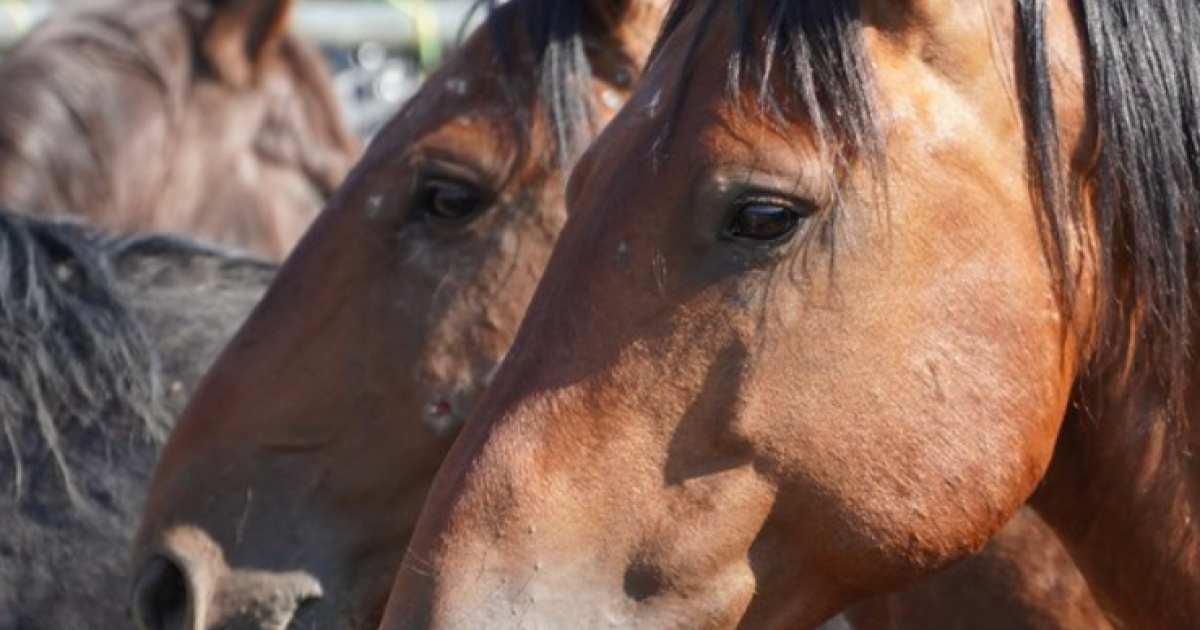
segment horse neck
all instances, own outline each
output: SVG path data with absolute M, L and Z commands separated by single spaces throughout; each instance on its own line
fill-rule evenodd
M 1063 540 L 1084 573 L 1098 600 L 1120 627 L 1135 630 L 1181 630 L 1195 627 L 1195 619 L 1200 618 L 1200 531 L 1197 516 L 1200 511 L 1200 465 L 1190 455 L 1191 445 L 1200 443 L 1200 382 L 1191 387 L 1182 418 L 1168 418 L 1155 377 L 1124 374 L 1083 379 L 1063 426 L 1051 468 L 1033 503 Z M 1200 381 L 1200 364 L 1193 362 L 1188 373 Z

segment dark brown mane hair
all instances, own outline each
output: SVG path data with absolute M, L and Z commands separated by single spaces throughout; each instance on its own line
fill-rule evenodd
M 535 93 L 540 104 L 546 108 L 555 138 L 558 164 L 569 166 L 591 140 L 596 129 L 595 113 L 590 100 L 589 83 L 593 76 L 588 54 L 589 48 L 607 45 L 606 18 L 596 13 L 594 0 L 514 0 L 505 4 L 495 0 L 477 0 L 474 10 L 486 12 L 486 27 L 492 30 L 499 59 L 499 68 L 509 89 L 508 99 L 514 110 L 514 127 L 526 150 L 530 149 L 526 133 L 530 126 L 531 111 L 525 95 Z M 628 59 L 626 66 L 634 73 L 639 65 Z M 532 83 L 528 70 L 534 68 Z
M 12 457 L 0 457 L 0 477 L 14 486 L 0 490 L 21 496 L 27 477 L 50 460 L 60 477 L 60 485 L 72 506 L 81 504 L 61 435 L 89 430 L 113 440 L 161 440 L 165 429 L 156 422 L 161 398 L 156 359 L 150 342 L 119 294 L 102 239 L 76 225 L 48 222 L 0 211 L 0 348 L 0 435 Z M 24 452 L 32 444 L 42 444 L 37 452 Z
M 1177 415 L 1187 386 L 1194 308 L 1193 281 L 1200 259 L 1196 239 L 1200 224 L 1200 6 L 1189 0 L 1079 0 L 1099 143 L 1097 165 L 1088 182 L 1066 182 L 1059 154 L 1060 140 L 1044 32 L 1045 0 L 1016 0 L 1017 44 L 1024 60 L 1019 85 L 1029 141 L 1031 192 L 1042 208 L 1046 257 L 1054 275 L 1063 313 L 1074 313 L 1078 267 L 1084 261 L 1072 246 L 1079 233 L 1095 237 L 1098 280 L 1095 305 L 1101 318 L 1093 370 L 1132 362 L 1163 385 L 1163 406 Z M 880 130 L 870 62 L 864 48 L 860 4 L 838 0 L 791 2 L 784 0 L 674 0 L 650 61 L 660 55 L 663 42 L 695 11 L 704 10 L 688 54 L 693 56 L 716 20 L 732 20 L 738 34 L 727 61 L 731 97 L 741 102 L 748 93 L 757 105 L 748 115 L 803 118 L 811 124 L 818 145 L 837 161 L 858 161 L 881 167 L 885 141 Z M 1077 200 L 1080 193 L 1094 195 L 1095 223 Z M 669 115 L 664 136 L 669 138 L 676 114 Z

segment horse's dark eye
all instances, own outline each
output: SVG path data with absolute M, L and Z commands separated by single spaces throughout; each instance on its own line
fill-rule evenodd
M 785 206 L 767 202 L 749 202 L 740 206 L 735 213 L 726 231 L 726 236 L 731 239 L 767 242 L 778 241 L 789 237 L 795 233 L 802 217 L 799 213 Z
M 430 180 L 424 184 L 422 193 L 421 206 L 425 216 L 444 225 L 451 226 L 463 225 L 475 219 L 485 208 L 483 197 L 471 186 L 458 182 L 446 180 Z

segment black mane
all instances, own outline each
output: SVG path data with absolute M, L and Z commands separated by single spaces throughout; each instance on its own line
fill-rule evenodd
M 1162 383 L 1166 404 L 1177 413 L 1186 387 L 1194 310 L 1193 278 L 1200 263 L 1200 156 L 1200 6 L 1191 0 L 1079 0 L 1099 143 L 1096 166 L 1084 182 L 1065 181 L 1044 28 L 1045 0 L 1013 0 L 1017 9 L 1017 45 L 1023 59 L 1019 85 L 1029 141 L 1031 191 L 1041 206 L 1047 257 L 1055 277 L 1063 313 L 1074 314 L 1079 266 L 1094 260 L 1100 274 L 1095 306 L 1101 315 L 1097 349 L 1099 370 L 1135 362 Z M 739 33 L 729 59 L 731 99 L 753 94 L 755 113 L 769 117 L 801 116 L 812 123 L 818 144 L 835 165 L 857 159 L 879 174 L 884 150 L 870 63 L 865 49 L 859 3 L 840 0 L 735 0 L 674 0 L 651 60 L 659 54 L 662 43 L 692 13 L 702 8 L 701 25 L 690 44 L 692 55 L 717 19 L 732 19 Z M 1081 233 L 1095 238 L 1096 251 L 1080 255 L 1074 241 Z M 1092 195 L 1095 221 L 1086 215 L 1081 195 Z M 674 115 L 668 120 L 666 135 L 672 133 Z
M 1200 236 L 1200 6 L 1191 0 L 1139 0 L 1133 4 L 1116 0 L 1087 0 L 1082 3 L 1100 149 L 1096 169 L 1091 175 L 1097 219 L 1098 256 L 1102 284 L 1096 299 L 1105 301 L 1104 344 L 1111 349 L 1110 360 L 1119 368 L 1128 356 L 1162 380 L 1173 412 L 1180 412 L 1189 376 L 1187 372 L 1195 310 L 1193 284 L 1200 257 L 1196 236 Z M 1049 132 L 1041 141 L 1054 148 L 1057 132 L 1050 101 L 1036 108 L 1035 127 L 1046 126 Z M 1070 213 L 1059 217 L 1061 223 L 1086 223 L 1079 204 L 1068 204 Z M 1027 0 L 1021 6 L 1021 22 L 1036 24 L 1036 12 Z M 1038 68 L 1032 81 L 1050 83 L 1048 68 Z M 1039 165 L 1043 172 L 1052 172 L 1056 165 L 1045 158 Z M 1118 263 L 1129 267 L 1128 277 L 1117 277 Z M 1067 259 L 1060 257 L 1060 267 L 1067 268 Z
M 0 533 L 0 627 L 109 628 L 124 627 L 126 554 L 137 525 L 148 478 L 174 416 L 178 414 L 218 352 L 261 297 L 274 273 L 274 266 L 180 237 L 140 236 L 108 240 L 78 226 L 0 213 Z
M 170 414 L 183 401 L 167 397 L 164 388 L 181 380 L 189 392 L 235 323 L 240 322 L 273 276 L 276 267 L 180 236 L 152 235 L 106 239 L 74 223 L 46 221 L 0 211 L 0 378 L 0 444 L 12 457 L 0 457 L 0 490 L 23 494 L 33 470 L 49 470 L 41 462 L 53 462 L 64 494 L 75 504 L 78 498 L 68 452 L 91 440 L 160 443 L 165 438 Z M 173 382 L 160 383 L 164 372 Z M 225 329 L 211 329 L 219 322 Z
M 729 3 L 698 0 L 676 0 L 671 6 L 651 59 L 660 55 L 662 44 L 700 4 L 704 7 L 700 26 L 686 53 L 692 58 L 715 20 L 732 19 L 737 28 L 736 44 L 728 59 L 728 81 L 730 94 L 743 106 L 743 92 L 753 93 L 757 111 L 780 123 L 797 111 L 812 124 L 815 139 L 824 155 L 836 166 L 858 158 L 876 170 L 883 165 L 883 140 L 879 127 L 872 69 L 865 47 L 859 3 L 831 0 L 792 2 L 785 0 L 737 0 Z M 752 7 L 761 15 L 762 24 L 755 24 Z M 672 124 L 668 124 L 667 134 L 673 133 Z M 675 107 L 683 103 L 678 98 Z
M 555 137 L 558 163 L 568 167 L 591 140 L 596 128 L 594 111 L 589 97 L 592 72 L 587 50 L 607 37 L 605 17 L 598 14 L 589 0 L 516 0 L 506 3 L 495 0 L 478 0 L 475 8 L 488 12 L 486 27 L 492 29 L 500 60 L 500 69 L 510 90 L 509 100 L 514 109 L 517 130 L 523 133 L 530 128 L 530 110 L 523 96 L 532 92 L 538 95 L 538 102 L 546 108 Z M 534 67 L 532 82 L 527 69 Z
M 162 439 L 162 427 L 156 423 L 161 398 L 156 361 L 149 340 L 116 291 L 116 285 L 99 240 L 79 227 L 33 220 L 0 212 L 0 349 L 0 426 L 13 458 L 0 458 L 0 477 L 7 481 L 5 491 L 21 495 L 34 475 L 51 469 L 36 463 L 52 462 L 62 490 L 72 503 L 78 503 L 75 481 L 63 448 L 64 435 L 93 434 L 100 440 Z

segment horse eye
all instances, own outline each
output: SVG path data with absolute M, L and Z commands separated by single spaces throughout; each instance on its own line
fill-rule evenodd
M 794 235 L 802 219 L 802 215 L 788 207 L 774 203 L 756 201 L 743 204 L 738 208 L 726 230 L 726 237 L 735 240 L 770 242 L 780 241 Z
M 421 209 L 426 217 L 444 225 L 454 227 L 464 225 L 478 217 L 486 207 L 482 196 L 472 186 L 449 180 L 430 180 L 423 185 L 419 200 Z

